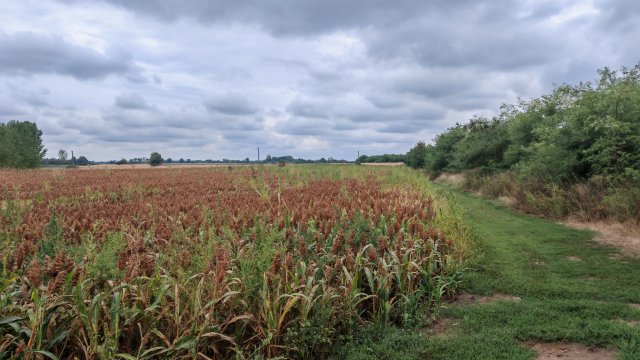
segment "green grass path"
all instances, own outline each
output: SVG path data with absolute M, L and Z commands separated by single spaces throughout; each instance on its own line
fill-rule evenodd
M 612 255 L 619 254 L 616 249 L 602 246 L 591 240 L 593 234 L 588 231 L 571 229 L 553 222 L 514 212 L 496 203 L 438 185 L 438 192 L 449 197 L 463 208 L 477 235 L 478 256 L 470 264 L 471 270 L 467 271 L 462 291 L 475 294 L 510 294 L 522 298 L 520 302 L 505 301 L 460 307 L 451 305 L 441 311 L 440 316 L 457 324 L 444 334 L 420 334 L 414 331 L 391 329 L 371 334 L 346 350 L 346 358 L 359 359 L 534 359 L 536 354 L 524 345 L 528 342 L 573 342 L 593 346 L 619 349 L 620 359 L 640 359 L 640 325 L 624 323 L 640 320 L 640 310 L 630 307 L 630 303 L 640 303 L 640 260 L 631 258 L 613 259 Z

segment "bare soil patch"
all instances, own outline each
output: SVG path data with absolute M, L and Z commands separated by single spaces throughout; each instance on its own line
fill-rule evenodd
M 464 293 L 457 296 L 455 300 L 452 303 L 452 305 L 460 306 L 464 306 L 480 304 L 491 304 L 499 301 L 503 301 L 520 302 L 521 298 L 513 295 L 507 294 L 495 294 L 484 296 L 485 295 L 470 294 Z
M 460 319 L 450 318 L 439 318 L 422 328 L 421 332 L 425 334 L 432 334 L 438 336 L 447 336 L 452 333 L 455 329 L 460 323 Z
M 634 309 L 639 310 L 640 310 L 640 304 L 632 303 L 631 303 L 628 305 Z
M 576 256 L 568 256 L 567 255 L 566 260 L 574 262 L 581 262 L 582 260 L 582 259 Z
M 598 233 L 593 239 L 605 245 L 613 246 L 620 249 L 624 255 L 635 257 L 640 257 L 640 226 L 635 224 L 623 223 L 616 223 L 594 222 L 586 223 L 572 220 L 563 223 L 571 227 L 581 229 L 586 229 L 594 231 Z
M 580 344 L 550 343 L 535 343 L 529 345 L 530 348 L 538 352 L 537 360 L 549 360 L 553 359 L 574 360 L 600 360 L 617 359 L 617 351 L 608 349 L 592 348 Z

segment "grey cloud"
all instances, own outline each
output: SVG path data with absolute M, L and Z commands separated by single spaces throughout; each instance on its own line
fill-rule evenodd
M 259 108 L 249 100 L 246 96 L 235 93 L 226 93 L 218 95 L 210 96 L 204 103 L 205 107 L 210 111 L 230 115 L 251 115 L 258 112 Z
M 157 114 L 151 114 L 147 112 L 131 111 L 124 110 L 120 108 L 105 110 L 102 115 L 102 119 L 108 122 L 111 126 L 116 127 L 120 126 L 124 128 L 133 129 L 151 127 L 161 125 L 167 125 L 161 123 L 156 115 Z M 94 129 L 95 133 L 99 133 L 101 129 Z
M 50 105 L 49 101 L 48 100 L 45 96 L 38 94 L 29 94 L 24 97 L 24 101 L 28 104 L 35 107 L 46 107 Z
M 611 46 L 614 54 L 620 57 L 623 63 L 628 66 L 632 66 L 640 60 L 640 48 L 634 45 L 640 37 L 640 7 L 637 1 L 633 0 L 601 0 L 595 3 L 602 15 L 594 26 L 595 31 L 590 40 L 598 42 L 601 47 L 606 46 Z M 611 61 L 610 57 L 603 57 L 607 62 Z M 604 65 L 599 64 L 600 68 Z M 609 62 L 607 65 L 612 66 Z
M 117 97 L 116 97 L 115 101 L 115 105 L 120 108 L 124 109 L 145 110 L 150 108 L 146 101 L 140 94 L 131 92 L 129 93 L 123 93 Z
M 345 118 L 350 120 L 353 123 L 368 123 L 371 128 L 381 132 L 394 133 L 415 133 L 421 130 L 441 126 L 445 120 L 446 110 L 439 106 L 420 103 L 413 103 L 401 108 L 396 108 L 383 111 L 374 111 L 365 109 L 360 112 L 354 111 L 349 114 L 345 114 Z M 362 124 L 357 127 L 361 128 Z
M 303 98 L 297 97 L 288 104 L 286 110 L 291 114 L 298 117 L 317 118 L 327 118 L 331 117 L 331 107 L 330 105 L 319 100 L 307 98 Z
M 48 88 L 33 89 L 27 88 L 11 83 L 7 83 L 7 88 L 10 95 L 15 99 L 26 104 L 36 108 L 44 108 L 50 105 L 48 98 L 51 92 Z
M 0 97 L 0 116 L 8 117 L 9 116 L 17 116 L 26 114 L 25 110 L 17 106 L 11 101 L 8 99 L 4 99 Z M 13 120 L 11 119 L 1 119 L 0 122 L 4 122 L 4 120 Z
M 195 131 L 192 135 L 196 137 L 200 135 L 211 134 L 222 131 L 255 131 L 264 129 L 264 119 L 260 117 L 231 115 L 216 112 L 212 113 L 200 107 L 192 107 L 170 108 L 165 109 L 154 107 L 138 108 L 139 102 L 132 103 L 126 108 L 118 106 L 104 110 L 101 115 L 102 119 L 109 123 L 109 126 L 116 127 L 120 126 L 131 129 L 142 129 L 156 127 L 161 127 L 169 129 Z
M 292 35 L 325 33 L 341 29 L 349 29 L 374 23 L 385 27 L 399 22 L 415 13 L 428 9 L 428 2 L 416 0 L 399 0 L 392 2 L 385 0 L 354 0 L 350 1 L 334 0 L 317 1 L 313 0 L 299 0 L 286 2 L 275 0 L 223 1 L 197 0 L 186 2 L 175 0 L 142 0 L 138 1 L 116 0 L 102 0 L 138 13 L 166 21 L 172 21 L 182 18 L 190 18 L 206 24 L 217 23 L 228 24 L 238 20 L 255 24 L 276 35 Z M 69 3 L 78 2 L 78 0 L 60 0 Z
M 397 133 L 412 134 L 425 130 L 430 130 L 437 131 L 447 124 L 444 118 L 440 119 L 424 118 L 417 117 L 412 119 L 403 119 L 386 122 L 384 126 L 377 130 L 384 133 Z
M 331 131 L 333 126 L 333 121 L 327 120 L 310 119 L 303 117 L 289 117 L 286 122 L 279 122 L 275 129 L 278 133 L 283 134 L 305 136 L 314 135 L 312 136 L 321 135 L 325 135 Z
M 257 146 L 264 145 L 268 143 L 268 139 L 266 139 L 263 133 L 258 131 L 251 131 L 243 130 L 241 131 L 230 131 L 226 132 L 221 136 L 226 140 L 234 143 L 238 143 L 246 145 L 252 145 Z
M 438 105 L 428 104 L 424 102 L 408 103 L 398 107 L 383 109 L 373 106 L 369 103 L 357 98 L 350 98 L 330 105 L 321 101 L 313 102 L 297 99 L 288 106 L 289 116 L 286 120 L 278 123 L 276 129 L 279 133 L 303 136 L 320 136 L 333 139 L 339 132 L 362 131 L 364 123 L 370 129 L 386 131 L 392 133 L 408 133 L 418 131 L 422 128 L 433 127 L 435 123 L 440 125 L 445 118 L 446 110 Z
M 516 19 L 517 9 L 508 8 L 502 9 L 482 3 L 475 6 L 493 8 L 495 13 L 490 20 L 486 19 L 485 11 L 475 12 L 468 10 L 462 10 L 455 16 L 443 22 L 443 14 L 429 13 L 411 18 L 395 27 L 378 31 L 369 40 L 369 51 L 372 56 L 383 59 L 396 59 L 400 58 L 411 59 L 422 66 L 448 68 L 473 67 L 479 70 L 500 68 L 506 70 L 522 69 L 551 61 L 558 53 L 563 51 L 564 44 L 561 37 L 556 34 L 549 32 L 546 25 L 533 19 Z
M 256 131 L 264 129 L 264 119 L 260 117 L 244 116 L 214 116 L 208 115 L 203 118 L 206 122 L 202 126 L 217 132 L 238 131 Z
M 611 31 L 612 28 L 621 30 L 638 29 L 638 18 L 640 15 L 640 8 L 636 0 L 601 0 L 596 2 L 597 6 L 604 14 L 599 23 L 605 30 Z
M 94 136 L 94 139 L 104 142 L 120 143 L 160 142 L 161 143 L 170 144 L 178 139 L 188 139 L 193 138 L 193 132 L 185 131 L 178 131 L 173 128 L 154 127 L 156 128 L 143 128 L 133 129 L 126 131 L 119 130 L 101 134 L 98 136 Z
M 383 109 L 389 109 L 398 108 L 403 106 L 407 103 L 402 100 L 394 94 L 388 93 L 386 94 L 370 94 L 366 96 L 366 99 L 372 104 L 378 108 Z
M 337 71 L 325 70 L 321 70 L 317 69 L 309 72 L 309 74 L 313 80 L 317 81 L 328 82 L 334 82 L 339 81 L 343 79 L 345 75 L 341 74 Z
M 139 76 L 139 70 L 133 63 L 131 56 L 120 50 L 113 50 L 103 54 L 92 49 L 72 44 L 57 36 L 52 36 L 28 32 L 19 32 L 12 34 L 0 33 L 0 73 L 21 75 L 44 74 L 55 74 L 71 76 L 81 80 L 98 79 L 114 74 L 134 77 Z
M 306 62 L 298 60 L 293 60 L 279 57 L 275 56 L 266 56 L 261 59 L 262 61 L 271 65 L 282 66 L 289 68 L 295 68 L 305 70 L 309 69 L 309 64 Z
M 470 76 L 462 78 L 456 74 L 448 73 L 444 70 L 439 73 L 431 74 L 418 70 L 405 73 L 395 79 L 391 80 L 392 89 L 399 92 L 405 92 L 417 94 L 428 98 L 437 99 L 455 94 L 461 92 L 474 84 L 474 79 Z

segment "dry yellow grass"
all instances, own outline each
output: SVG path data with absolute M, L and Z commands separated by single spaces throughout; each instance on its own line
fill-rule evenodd
M 591 230 L 599 233 L 593 239 L 605 245 L 613 246 L 620 249 L 624 255 L 636 257 L 640 257 L 640 227 L 634 224 L 624 223 L 591 222 L 587 223 L 574 220 L 570 220 L 563 223 L 566 225 L 574 228 Z

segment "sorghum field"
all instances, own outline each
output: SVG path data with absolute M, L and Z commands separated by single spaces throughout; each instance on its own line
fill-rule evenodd
M 0 358 L 30 359 L 152 359 L 180 358 L 191 359 L 241 358 L 330 358 L 333 344 L 365 324 L 415 326 L 436 313 L 442 300 L 456 291 L 469 247 L 469 231 L 448 201 L 437 198 L 420 175 L 404 168 L 378 168 L 350 166 L 292 166 L 283 168 L 260 167 L 165 169 L 0 171 Z

